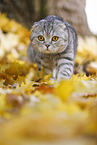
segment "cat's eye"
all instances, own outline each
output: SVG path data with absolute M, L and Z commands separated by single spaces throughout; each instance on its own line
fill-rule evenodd
M 53 36 L 52 39 L 52 41 L 56 41 L 60 38 L 57 36 Z
M 38 38 L 39 41 L 44 41 L 44 37 L 41 35 L 39 35 Z

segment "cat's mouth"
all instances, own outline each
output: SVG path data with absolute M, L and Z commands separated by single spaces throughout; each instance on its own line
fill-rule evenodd
M 51 53 L 51 51 L 47 49 L 47 50 L 44 51 L 44 53 Z
M 56 54 L 57 52 L 58 51 L 54 52 L 50 51 L 51 50 L 46 50 L 42 53 L 51 54 Z

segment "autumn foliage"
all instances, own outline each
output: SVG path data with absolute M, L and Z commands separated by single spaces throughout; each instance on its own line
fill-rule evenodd
M 78 37 L 79 41 L 77 54 L 74 69 L 74 74 L 70 80 L 63 80 L 58 83 L 55 81 L 50 80 L 51 75 L 46 75 L 43 69 L 39 72 L 36 64 L 31 64 L 27 57 L 27 47 L 29 43 L 30 39 L 30 32 L 25 28 L 19 24 L 12 20 L 9 20 L 4 14 L 0 14 L 0 145 L 14 145 L 47 144 L 49 143 L 61 145 L 65 143 L 71 145 L 75 144 L 80 145 L 96 145 L 97 141 L 97 39 L 93 37 L 85 38 Z

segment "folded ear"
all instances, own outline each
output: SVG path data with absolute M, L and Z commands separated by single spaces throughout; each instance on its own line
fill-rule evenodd
M 33 29 L 33 25 L 32 28 L 30 29 L 31 33 Z
M 38 26 L 43 24 L 46 20 L 42 19 L 44 20 L 37 21 L 39 22 L 34 22 L 34 24 L 31 29 L 31 33 L 32 32 L 34 28 L 38 27 Z
M 34 22 L 34 24 L 31 29 L 31 32 L 34 31 L 32 30 L 38 26 L 38 22 Z
M 66 27 L 65 23 L 60 21 L 61 20 L 55 20 L 56 27 L 57 26 L 58 26 L 63 29 L 66 29 Z

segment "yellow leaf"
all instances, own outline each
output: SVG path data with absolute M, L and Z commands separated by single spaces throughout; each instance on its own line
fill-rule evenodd
M 74 84 L 72 80 L 63 80 L 58 84 L 57 85 L 55 88 L 55 94 L 59 96 L 61 99 L 66 100 L 69 95 L 73 92 L 74 88 Z

